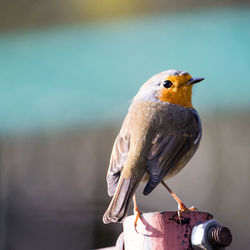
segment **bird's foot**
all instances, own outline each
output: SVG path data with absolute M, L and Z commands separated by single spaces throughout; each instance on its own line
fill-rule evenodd
M 134 213 L 136 217 L 134 223 L 134 227 L 136 232 L 138 233 L 137 228 L 137 223 L 142 213 L 141 212 L 138 208 L 137 206 L 134 210 Z
M 136 217 L 134 223 L 134 227 L 136 232 L 138 233 L 137 228 L 137 223 L 142 213 L 139 209 L 137 205 L 135 193 L 133 196 L 134 211 L 134 213 Z
M 198 211 L 198 210 L 197 208 L 193 206 L 189 208 L 187 208 L 183 202 L 179 202 L 181 203 L 178 203 L 178 209 L 177 213 L 178 215 L 178 219 L 181 225 L 181 213 L 187 211 Z

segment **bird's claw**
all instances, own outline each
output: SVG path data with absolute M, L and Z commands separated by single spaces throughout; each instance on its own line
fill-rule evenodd
M 177 213 L 179 222 L 181 225 L 181 213 L 187 211 L 198 211 L 198 210 L 197 208 L 193 206 L 189 208 L 187 208 L 183 203 L 178 205 L 178 209 Z

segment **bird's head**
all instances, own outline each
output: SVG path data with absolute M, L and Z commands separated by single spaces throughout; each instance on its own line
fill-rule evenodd
M 194 78 L 188 73 L 183 71 L 171 70 L 167 70 L 155 75 L 148 80 L 141 88 L 136 97 L 148 100 L 153 99 L 174 104 L 180 105 L 186 107 L 192 108 L 192 99 L 191 101 L 192 93 L 192 88 L 193 84 L 197 83 L 203 80 L 205 78 Z

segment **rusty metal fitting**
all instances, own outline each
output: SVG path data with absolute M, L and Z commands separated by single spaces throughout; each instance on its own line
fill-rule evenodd
M 192 244 L 195 248 L 196 249 L 204 249 L 208 250 L 219 249 L 223 249 L 231 244 L 232 240 L 232 235 L 229 229 L 228 228 L 221 225 L 215 220 L 210 220 L 204 223 L 201 223 L 193 227 L 191 236 L 191 240 Z
M 208 232 L 208 240 L 210 244 L 216 247 L 226 247 L 230 245 L 232 241 L 232 235 L 230 231 L 227 227 L 221 226 L 214 226 L 213 228 L 212 226 Z

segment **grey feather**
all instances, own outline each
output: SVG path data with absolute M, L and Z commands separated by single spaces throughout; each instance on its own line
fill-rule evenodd
M 166 129 L 160 130 L 162 134 L 157 134 L 152 141 L 152 145 L 151 149 L 148 154 L 147 159 L 147 170 L 150 176 L 149 180 L 143 191 L 144 195 L 148 195 L 168 174 L 174 171 L 179 172 L 194 154 L 199 144 L 201 137 L 201 125 L 199 117 L 195 110 L 191 110 L 191 112 L 186 112 L 187 114 L 186 119 L 183 119 L 183 123 L 187 122 L 187 125 L 176 134 L 172 133 L 168 135 L 170 131 L 173 131 L 173 129 L 170 122 L 166 124 Z
M 128 154 L 130 145 L 130 138 L 129 134 L 122 136 L 119 134 L 116 139 L 113 148 L 111 156 L 109 168 L 107 174 L 106 181 L 107 179 L 108 194 L 109 196 L 113 196 L 117 187 L 117 186 L 120 176 L 122 170 Z

